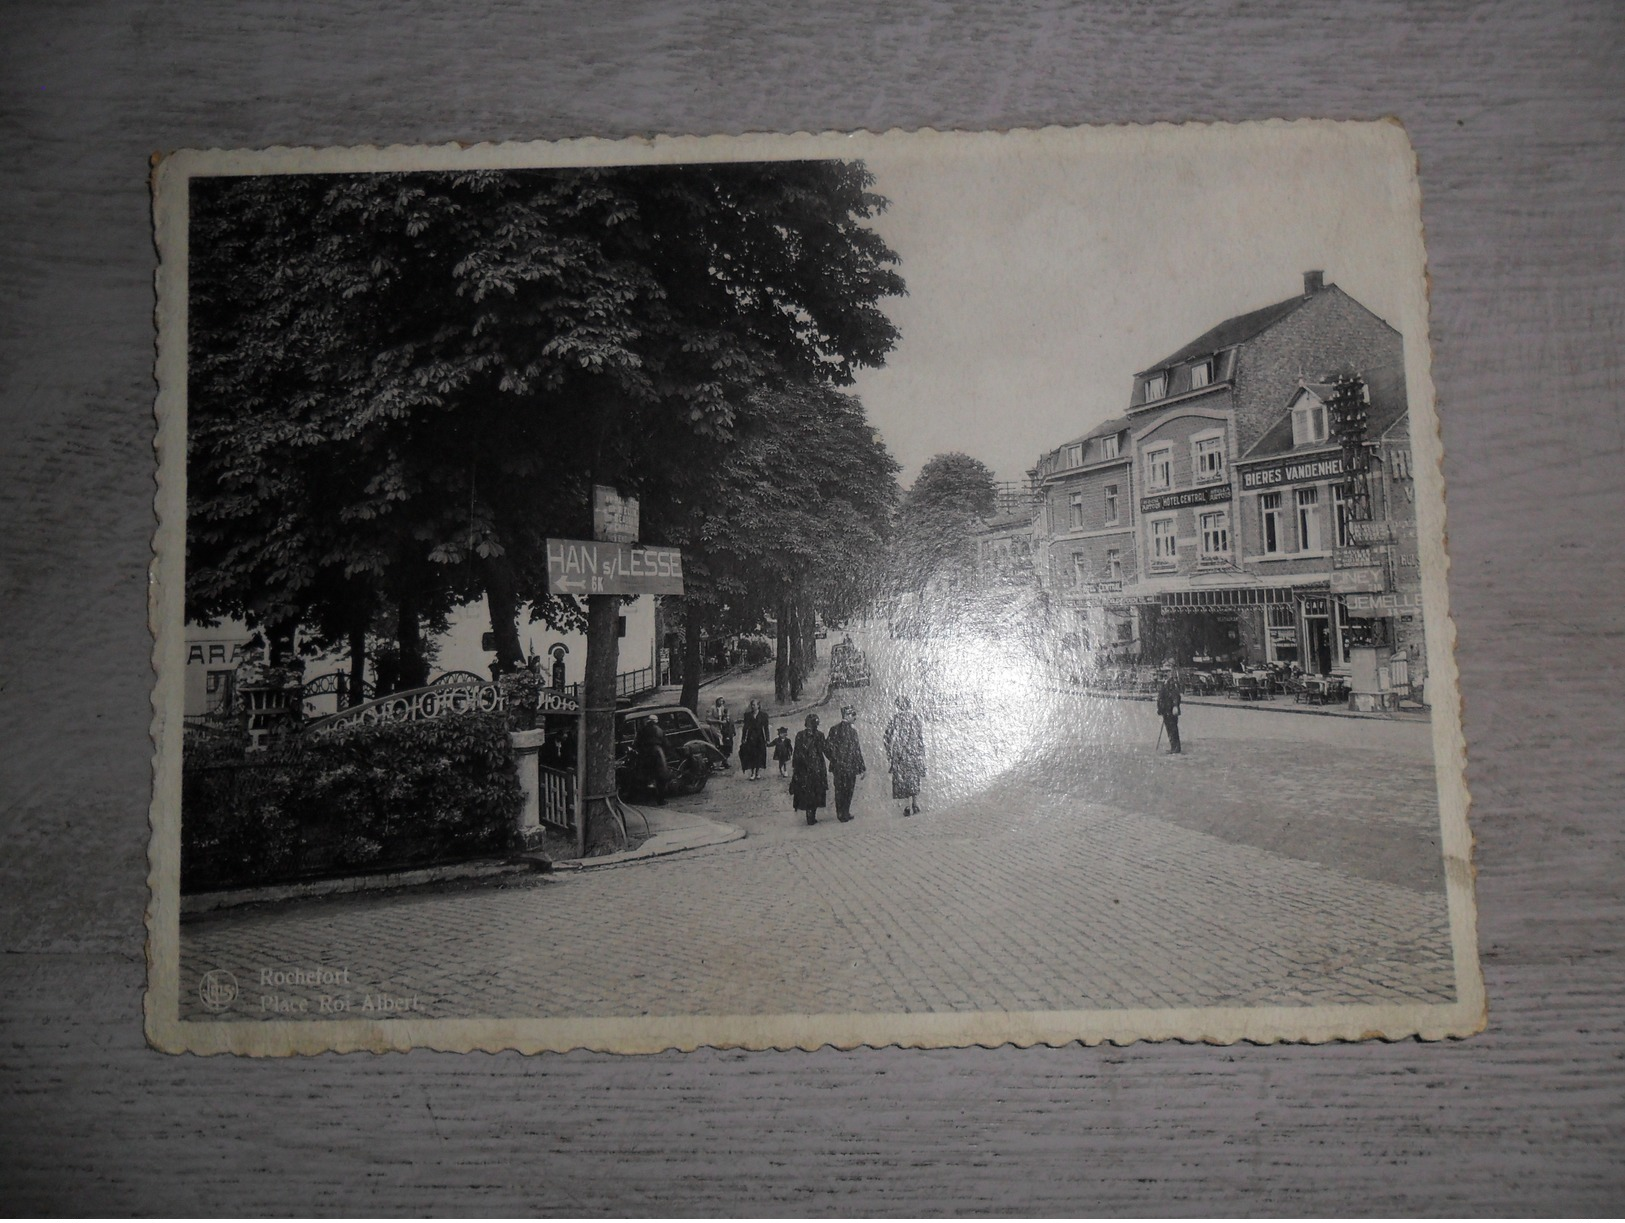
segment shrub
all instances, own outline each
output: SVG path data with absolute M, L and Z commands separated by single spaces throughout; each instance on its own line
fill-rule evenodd
M 183 767 L 181 891 L 193 892 L 465 860 L 504 851 L 523 798 L 502 712 L 409 723 L 362 725 L 319 736 L 293 738 L 264 753 L 187 749 Z

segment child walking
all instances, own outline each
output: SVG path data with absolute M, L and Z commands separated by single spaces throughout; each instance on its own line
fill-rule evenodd
M 779 727 L 773 746 L 773 756 L 778 765 L 779 777 L 788 778 L 788 766 L 793 754 L 793 742 L 789 739 L 787 727 Z

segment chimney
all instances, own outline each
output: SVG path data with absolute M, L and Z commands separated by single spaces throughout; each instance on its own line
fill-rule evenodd
M 1304 295 L 1309 296 L 1321 291 L 1324 287 L 1322 270 L 1312 270 L 1303 272 Z

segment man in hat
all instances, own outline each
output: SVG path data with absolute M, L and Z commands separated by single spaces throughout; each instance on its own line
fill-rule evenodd
M 857 710 L 850 705 L 841 708 L 842 720 L 833 727 L 827 737 L 831 771 L 833 775 L 836 813 L 839 821 L 846 822 L 852 820 L 851 803 L 857 779 L 867 771 L 854 722 Z
M 1181 744 L 1179 732 L 1179 720 L 1181 712 L 1181 693 L 1177 671 L 1169 669 L 1166 673 L 1157 697 L 1157 713 L 1161 718 L 1168 737 L 1170 754 L 1181 754 Z

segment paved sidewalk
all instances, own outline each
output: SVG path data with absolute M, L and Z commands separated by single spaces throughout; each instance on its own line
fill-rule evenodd
M 726 843 L 744 838 L 747 834 L 743 828 L 707 817 L 675 805 L 683 800 L 673 800 L 665 806 L 640 806 L 623 803 L 627 816 L 628 831 L 634 836 L 648 833 L 635 849 L 585 859 L 560 861 L 553 864 L 553 869 L 560 871 L 578 871 L 618 865 Z
M 821 708 L 828 700 L 828 642 L 821 642 L 819 656 L 811 672 L 804 682 L 802 694 L 798 700 L 779 703 L 774 696 L 774 664 L 771 660 L 753 667 L 729 672 L 701 683 L 700 717 L 719 695 L 724 698 L 737 725 L 751 699 L 759 700 L 772 719 L 788 719 Z M 676 701 L 681 691 L 681 685 L 667 685 L 639 704 L 669 703 Z M 799 729 L 799 720 L 790 730 Z

